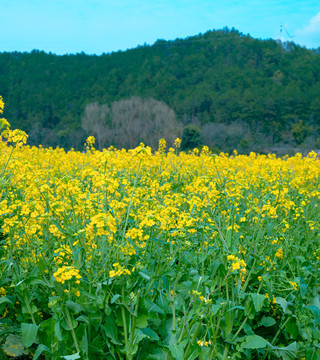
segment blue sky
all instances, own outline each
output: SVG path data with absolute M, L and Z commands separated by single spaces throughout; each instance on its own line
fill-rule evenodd
M 29 51 L 36 49 L 58 54 L 75 53 L 83 51 L 90 54 L 99 54 L 136 47 L 145 43 L 152 44 L 158 39 L 172 40 L 178 38 L 182 38 L 227 26 L 230 28 L 234 27 L 245 34 L 249 34 L 254 37 L 263 39 L 270 38 L 290 40 L 310 48 L 320 47 L 320 0 L 314 1 L 292 0 L 288 1 L 264 0 L 146 0 L 0 0 L 1 17 L 0 22 L 0 52 L 7 51 Z M 285 27 L 290 37 L 284 32 L 280 33 L 281 24 Z

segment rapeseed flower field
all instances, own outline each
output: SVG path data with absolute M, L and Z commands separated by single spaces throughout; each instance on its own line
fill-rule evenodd
M 315 153 L 279 158 L 273 155 L 211 154 L 207 147 L 187 154 L 179 151 L 180 141 L 176 140 L 174 148 L 166 149 L 165 139 L 160 141 L 158 151 L 153 152 L 143 144 L 132 150 L 105 149 L 101 152 L 94 149 L 94 137 L 87 138 L 86 153 L 26 146 L 27 135 L 19 130 L 10 130 L 8 122 L 2 118 L 2 138 L 0 145 L 0 335 L 2 356 L 30 359 L 190 359 L 320 359 L 320 230 L 320 161 Z

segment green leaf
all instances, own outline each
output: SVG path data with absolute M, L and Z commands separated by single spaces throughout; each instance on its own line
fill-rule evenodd
M 53 288 L 53 285 L 49 284 L 46 282 L 40 279 L 34 279 L 28 284 L 31 285 L 36 285 L 40 284 L 46 287 Z
M 152 353 L 147 356 L 146 360 L 164 360 L 168 359 L 169 351 L 168 349 L 164 348 L 161 349 L 157 348 L 155 349 L 154 349 Z
M 317 324 L 320 325 L 320 311 L 319 307 L 312 305 L 308 306 L 308 307 L 311 311 L 314 317 Z
M 39 326 L 32 324 L 22 323 L 21 326 L 22 335 L 23 339 L 24 346 L 28 348 L 29 347 L 35 342 L 37 335 L 37 333 Z
M 68 331 L 69 331 L 76 328 L 78 325 L 78 323 L 72 316 L 71 320 L 71 324 L 70 324 L 66 321 L 67 320 L 63 318 L 61 322 L 61 324 L 62 328 L 63 328 Z
M 297 358 L 297 345 L 295 341 L 294 343 L 293 343 L 286 347 L 281 348 L 277 348 L 273 349 L 273 353 L 274 352 L 276 356 L 282 356 L 280 357 L 284 360 L 293 360 Z
M 122 296 L 119 294 L 117 294 L 113 296 L 110 302 L 112 304 L 119 298 Z
M 139 328 L 146 328 L 148 325 L 148 320 L 149 316 L 147 315 L 141 315 L 136 318 L 136 327 Z
M 63 339 L 61 332 L 60 325 L 60 321 L 57 321 L 55 324 L 54 329 L 55 335 L 58 339 L 60 341 L 64 340 Z
M 221 308 L 221 305 L 219 304 L 213 304 L 211 307 L 211 312 L 213 316 L 216 315 Z
M 294 317 L 290 317 L 290 319 L 286 322 L 285 327 L 286 331 L 290 334 L 293 339 L 296 339 L 298 335 L 299 331 L 297 324 L 296 318 Z
M 144 279 L 149 281 L 151 279 L 148 275 L 141 271 L 140 270 L 139 275 L 143 277 Z
M 66 360 L 72 360 L 81 359 L 80 355 L 78 354 L 80 354 L 78 351 L 78 353 L 71 355 L 62 356 L 60 357 Z
M 122 345 L 122 344 L 118 339 L 118 329 L 115 322 L 113 317 L 111 316 L 107 316 L 106 319 L 105 324 L 103 327 L 104 330 L 107 337 L 111 339 L 112 343 L 116 345 Z
M 164 274 L 162 277 L 163 286 L 166 291 L 169 292 L 169 283 L 168 279 Z
M 37 360 L 41 354 L 45 351 L 51 354 L 51 353 L 50 349 L 46 346 L 42 344 L 40 344 L 37 349 L 34 355 L 32 360 Z
M 71 310 L 76 314 L 82 311 L 83 309 L 84 308 L 80 305 L 72 301 L 68 300 L 66 302 L 67 307 Z
M 30 314 L 29 310 L 26 305 L 22 305 L 22 312 L 25 314 Z M 32 314 L 36 313 L 38 310 L 38 309 L 33 303 L 31 306 L 31 310 L 30 308 Z
M 243 329 L 247 336 L 248 335 L 254 335 L 254 333 L 250 325 L 246 323 L 243 327 Z
M 17 335 L 10 334 L 6 339 L 5 343 L 3 344 L 2 349 L 7 353 L 14 357 L 16 357 L 28 354 L 28 350 L 24 348 L 22 337 Z
M 284 313 L 289 313 L 288 310 L 288 303 L 285 299 L 280 297 L 276 297 L 275 299 L 277 304 L 280 305 Z
M 258 335 L 250 335 L 245 337 L 245 340 L 243 344 L 243 347 L 247 349 L 256 349 L 263 348 L 270 344 L 269 342 L 262 337 Z
M 144 304 L 149 313 L 152 312 L 163 314 L 164 314 L 164 312 L 159 306 L 152 302 L 148 299 L 147 298 L 144 302 Z
M 8 303 L 12 305 L 13 305 L 12 301 L 10 300 L 6 297 L 0 297 L 0 304 L 4 303 Z
M 134 335 L 133 340 L 132 342 L 132 334 L 131 333 L 128 341 L 128 345 L 126 348 L 127 353 L 130 353 L 130 355 L 135 355 L 138 350 L 139 343 L 147 336 L 141 330 L 137 330 L 136 328 Z M 131 344 L 132 343 L 132 346 L 130 346 Z
M 152 340 L 156 340 L 155 341 L 159 340 L 159 336 L 151 329 L 147 327 L 143 328 L 140 330 Z
M 184 360 L 184 349 L 182 344 L 179 344 L 173 343 L 170 341 L 169 345 L 169 349 L 172 355 L 175 360 Z
M 272 326 L 276 324 L 276 320 L 275 319 L 271 317 L 266 317 L 264 315 L 259 325 L 260 326 L 268 327 Z
M 257 312 L 261 311 L 262 307 L 263 309 L 264 302 L 266 299 L 264 295 L 255 293 L 251 293 L 248 295 L 250 295 L 253 301 L 254 306 L 256 311 Z
M 76 334 L 77 339 L 80 339 L 79 344 L 82 354 L 86 355 L 86 359 L 87 358 L 88 352 L 88 341 L 87 332 L 86 328 L 84 324 L 81 324 L 78 328 Z

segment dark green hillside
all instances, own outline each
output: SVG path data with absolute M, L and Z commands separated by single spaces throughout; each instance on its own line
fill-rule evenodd
M 175 111 L 178 120 L 187 133 L 190 126 L 200 133 L 199 141 L 222 150 L 236 148 L 241 151 L 260 150 L 286 146 L 312 148 L 320 148 L 320 52 L 299 47 L 293 43 L 281 44 L 273 40 L 261 41 L 242 34 L 237 31 L 224 29 L 180 40 L 170 41 L 159 40 L 153 46 L 143 46 L 131 50 L 98 56 L 80 54 L 59 56 L 37 51 L 29 53 L 0 53 L 0 91 L 6 104 L 5 115 L 13 125 L 27 131 L 30 135 L 29 143 L 48 146 L 81 147 L 87 134 L 80 125 L 86 106 L 91 103 L 108 104 L 112 118 L 111 103 L 132 97 L 151 98 L 165 103 Z M 110 145 L 106 139 L 104 145 Z

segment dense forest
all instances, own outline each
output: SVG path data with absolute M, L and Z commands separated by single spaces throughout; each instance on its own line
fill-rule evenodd
M 234 30 L 225 29 L 171 41 L 158 40 L 155 44 L 98 56 L 83 54 L 57 56 L 53 54 L 35 50 L 30 53 L 10 52 L 0 53 L 0 92 L 6 104 L 4 115 L 13 125 L 28 132 L 30 145 L 57 146 L 82 149 L 86 136 L 92 134 L 99 137 L 98 146 L 134 147 L 141 141 L 155 147 L 160 137 L 165 137 L 172 142 L 175 136 L 182 136 L 184 149 L 205 144 L 215 150 L 248 152 L 252 150 L 262 152 L 295 149 L 320 149 L 320 49 L 310 51 L 291 42 L 282 43 L 274 40 L 258 40 Z

